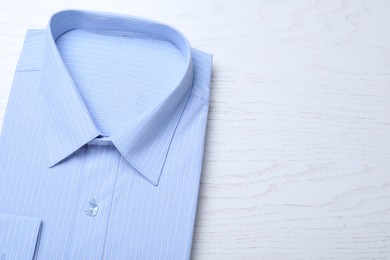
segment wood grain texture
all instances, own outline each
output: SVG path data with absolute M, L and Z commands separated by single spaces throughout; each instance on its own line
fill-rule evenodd
M 292 1 L 271 0 L 261 1 L 256 0 L 166 1 L 151 0 L 137 1 L 88 1 L 72 0 L 61 3 L 45 0 L 26 1 L 18 0 L 0 4 L 0 123 L 3 118 L 15 68 L 26 29 L 44 27 L 50 15 L 57 10 L 73 8 L 103 10 L 157 19 L 173 25 L 187 35 L 193 47 L 214 54 L 212 90 L 204 164 L 194 238 L 192 259 L 390 259 L 390 5 L 389 1 L 296 0 Z

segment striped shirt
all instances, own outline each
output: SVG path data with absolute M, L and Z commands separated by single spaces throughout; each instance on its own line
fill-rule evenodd
M 47 29 L 28 30 L 16 70 L 0 137 L 0 259 L 137 259 L 189 259 L 196 213 L 209 102 L 212 56 L 191 47 L 184 35 L 172 27 L 155 21 L 124 15 L 74 10 L 66 10 L 55 14 L 50 18 Z

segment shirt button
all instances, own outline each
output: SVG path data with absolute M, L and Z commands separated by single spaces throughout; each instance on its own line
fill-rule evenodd
M 85 211 L 87 216 L 93 217 L 96 216 L 99 209 L 98 204 L 97 206 L 96 201 L 95 199 L 91 199 L 89 202 L 89 206 L 88 207 Z

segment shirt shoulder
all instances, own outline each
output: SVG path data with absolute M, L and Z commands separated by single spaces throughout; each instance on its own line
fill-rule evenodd
M 211 54 L 192 48 L 192 56 L 194 73 L 194 77 L 192 94 L 204 99 L 208 100 L 209 99 L 212 74 L 212 66 L 213 58 L 212 54 Z
M 44 45 L 46 34 L 46 29 L 29 29 L 26 33 L 24 42 L 23 46 L 18 63 L 16 67 L 16 72 L 21 71 L 30 71 L 41 70 L 42 61 Z

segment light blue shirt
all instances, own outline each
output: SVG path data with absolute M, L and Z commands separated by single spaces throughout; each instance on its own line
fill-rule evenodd
M 70 10 L 53 14 L 46 29 L 28 30 L 16 71 L 7 107 L 0 140 L 0 260 L 39 259 L 171 259 L 188 259 L 190 256 L 202 165 L 207 117 L 208 113 L 212 58 L 210 54 L 191 48 L 184 35 L 170 26 L 146 19 L 115 14 Z

